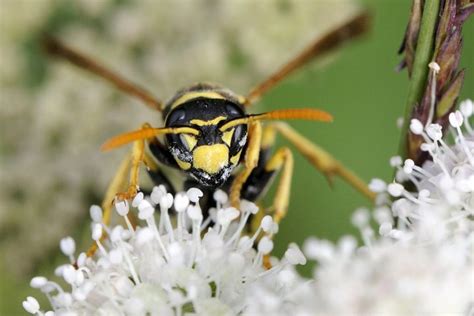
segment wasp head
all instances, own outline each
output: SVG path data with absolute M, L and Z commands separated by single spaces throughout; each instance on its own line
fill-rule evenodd
M 204 186 L 217 187 L 223 185 L 230 176 L 232 171 L 240 161 L 242 152 L 246 144 L 247 136 L 247 125 L 243 124 L 229 127 L 228 129 L 221 129 L 225 122 L 246 116 L 240 105 L 225 99 L 197 98 L 181 104 L 170 111 L 166 118 L 166 127 L 190 127 L 198 132 L 191 134 L 183 133 L 166 135 L 168 146 L 178 166 Z

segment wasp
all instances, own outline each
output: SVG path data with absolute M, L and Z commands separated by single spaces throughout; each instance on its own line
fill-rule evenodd
M 248 109 L 263 95 L 289 75 L 313 59 L 338 47 L 349 40 L 362 34 L 368 29 L 369 15 L 363 12 L 314 41 L 299 54 L 255 87 L 244 97 L 218 85 L 207 83 L 196 83 L 178 92 L 165 104 L 149 92 L 95 61 L 90 57 L 50 37 L 44 41 L 48 53 L 66 60 L 101 77 L 126 93 L 140 98 L 146 105 L 162 113 L 163 127 L 154 127 L 146 122 L 140 129 L 113 137 L 103 144 L 102 150 L 110 150 L 133 142 L 133 148 L 119 169 L 106 194 L 103 205 L 105 222 L 110 218 L 111 200 L 130 200 L 138 193 L 140 165 L 145 164 L 153 183 L 164 185 L 170 192 L 176 191 L 160 166 L 164 165 L 180 170 L 186 177 L 182 188 L 198 187 L 209 196 L 218 187 L 229 193 L 231 204 L 238 207 L 241 199 L 256 201 L 262 196 L 277 173 L 281 173 L 271 211 L 275 221 L 279 222 L 287 213 L 293 167 L 293 157 L 289 147 L 284 147 L 272 152 L 276 134 L 280 134 L 296 147 L 313 165 L 330 179 L 335 175 L 340 176 L 369 197 L 373 197 L 366 184 L 324 150 L 301 135 L 284 122 L 263 123 L 267 121 L 298 119 L 328 122 L 333 118 L 325 111 L 311 108 L 278 110 L 255 114 L 248 113 Z

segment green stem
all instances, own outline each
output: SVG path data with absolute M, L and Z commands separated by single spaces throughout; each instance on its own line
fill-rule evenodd
M 421 100 L 423 93 L 425 89 L 428 76 L 428 65 L 432 58 L 435 36 L 435 30 L 440 4 L 440 0 L 425 0 L 418 39 L 416 48 L 414 61 L 408 95 L 404 118 L 404 123 L 402 128 L 400 148 L 399 150 L 402 157 L 406 157 L 407 151 L 407 135 L 411 117 L 414 106 Z

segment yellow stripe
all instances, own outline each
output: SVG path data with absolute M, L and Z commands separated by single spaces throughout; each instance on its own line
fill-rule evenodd
M 191 91 L 193 92 L 188 92 L 183 95 L 171 104 L 171 109 L 172 109 L 190 100 L 195 99 L 200 97 L 212 99 L 227 99 L 218 93 L 213 91 Z
M 180 134 L 180 136 L 185 142 L 188 147 L 189 150 L 192 151 L 196 145 L 197 143 L 197 138 L 191 135 L 187 134 L 182 133 L 184 134 Z
M 180 168 L 183 170 L 187 170 L 191 168 L 191 164 L 187 162 L 180 160 L 178 157 L 174 156 L 175 160 Z
M 222 139 L 226 145 L 227 144 L 230 148 L 231 145 L 231 142 L 233 134 L 235 130 L 235 128 L 229 130 L 224 132 L 222 136 Z
M 240 158 L 242 151 L 241 149 L 237 154 L 230 158 L 230 162 L 234 165 L 237 165 L 240 159 Z
M 232 127 L 243 124 L 247 124 L 252 121 L 252 118 L 254 117 L 242 117 L 244 118 L 239 118 L 233 119 L 226 123 L 222 126 L 219 128 L 221 132 L 223 132 L 231 128 Z
M 226 120 L 226 117 L 222 116 L 219 116 L 211 120 L 206 121 L 198 119 L 194 119 L 190 121 L 190 123 L 195 125 L 202 126 L 206 126 L 215 125 L 219 123 L 221 121 Z

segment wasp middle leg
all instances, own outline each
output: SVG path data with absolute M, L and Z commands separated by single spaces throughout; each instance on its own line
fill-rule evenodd
M 372 202 L 375 198 L 375 194 L 369 190 L 367 183 L 360 178 L 356 173 L 346 167 L 329 153 L 322 148 L 300 134 L 287 124 L 282 122 L 272 123 L 273 128 L 281 134 L 286 139 L 318 170 L 325 175 L 330 185 L 331 184 L 334 176 L 338 176 L 362 194 Z
M 278 182 L 277 190 L 270 210 L 275 222 L 279 222 L 287 213 L 291 191 L 291 181 L 293 170 L 293 157 L 292 153 L 288 147 L 283 147 L 277 150 L 272 156 L 271 151 L 274 144 L 277 132 L 285 138 L 318 170 L 326 176 L 330 182 L 335 175 L 340 177 L 372 201 L 375 195 L 368 188 L 366 183 L 362 180 L 353 172 L 345 167 L 327 152 L 297 132 L 288 125 L 284 123 L 273 123 L 266 126 L 263 131 L 260 150 L 259 154 L 258 163 L 251 171 L 240 188 L 240 197 L 247 200 L 254 201 L 258 200 L 268 189 L 277 173 L 281 172 L 280 178 Z

